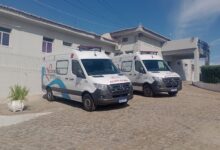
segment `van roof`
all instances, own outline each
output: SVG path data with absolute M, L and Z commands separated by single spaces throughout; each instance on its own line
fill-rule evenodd
M 98 52 L 100 51 L 84 51 L 76 50 L 75 49 L 74 54 L 76 54 L 78 59 L 111 59 L 103 52 L 105 51 Z
M 141 60 L 163 60 L 163 58 L 162 57 L 158 55 L 148 54 L 137 54 Z
M 79 59 L 111 59 L 103 52 L 105 51 L 86 51 L 74 50 L 71 52 L 60 54 L 52 55 L 48 55 L 43 58 L 46 60 L 62 59 L 63 59 L 68 57 L 74 59 L 74 58 Z

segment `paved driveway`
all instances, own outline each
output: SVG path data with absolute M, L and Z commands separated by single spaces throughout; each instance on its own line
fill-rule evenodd
M 108 150 L 117 149 L 129 149 L 136 150 L 140 149 L 159 150 L 167 149 L 180 150 L 220 150 L 220 93 L 217 93 L 196 88 L 188 84 L 184 84 L 183 89 L 176 97 L 170 97 L 163 95 L 153 98 L 146 98 L 137 93 L 133 100 L 129 102 L 129 106 L 125 107 L 115 106 L 98 108 L 99 110 L 91 113 L 83 111 L 79 103 L 59 101 L 50 103 L 39 97 L 28 103 L 29 107 L 24 113 L 52 112 L 52 113 L 17 124 L 0 128 L 0 149 L 5 150 L 19 149 L 32 150 L 47 149 L 60 150 L 65 149 L 69 150 L 76 149 L 104 149 Z M 10 115 L 1 104 L 0 109 L 0 115 Z

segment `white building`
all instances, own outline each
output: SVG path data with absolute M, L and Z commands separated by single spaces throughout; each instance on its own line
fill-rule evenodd
M 30 90 L 31 95 L 41 93 L 41 62 L 44 55 L 64 53 L 76 48 L 80 45 L 97 46 L 101 47 L 108 54 L 119 50 L 124 51 L 140 50 L 153 51 L 158 51 L 169 63 L 173 69 L 179 73 L 186 80 L 199 80 L 199 57 L 205 57 L 209 58 L 208 47 L 203 48 L 199 42 L 198 38 L 172 41 L 167 38 L 149 30 L 141 26 L 112 33 L 105 34 L 102 36 L 88 32 L 55 22 L 39 17 L 11 8 L 0 6 L 0 71 L 1 69 L 0 78 L 0 97 L 5 97 L 8 95 L 9 87 L 18 84 L 27 86 Z M 192 61 L 180 61 L 183 59 L 194 59 L 194 75 L 192 75 Z M 184 65 L 188 62 L 188 66 Z M 196 76 L 193 79 L 192 76 Z

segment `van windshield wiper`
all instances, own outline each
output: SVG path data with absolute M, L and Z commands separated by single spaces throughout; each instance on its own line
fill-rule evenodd
M 94 75 L 92 76 L 97 78 L 100 77 L 105 77 L 102 75 Z

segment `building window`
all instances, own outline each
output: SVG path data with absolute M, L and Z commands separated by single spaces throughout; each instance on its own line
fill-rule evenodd
M 11 29 L 7 29 L 7 28 L 0 27 L 0 45 L 9 46 L 9 42 Z
M 42 50 L 42 52 L 49 53 L 53 52 L 52 51 L 53 39 L 48 38 L 44 37 L 43 36 Z
M 123 37 L 122 42 L 128 42 L 128 38 L 124 38 Z
M 121 65 L 121 71 L 124 72 L 131 72 L 132 70 L 132 61 L 123 61 Z
M 62 75 L 66 75 L 68 72 L 68 63 L 69 65 L 68 60 L 59 60 L 58 62 L 57 60 L 56 66 L 56 70 L 57 74 Z
M 66 46 L 71 47 L 72 45 L 72 43 L 63 41 L 63 45 Z

